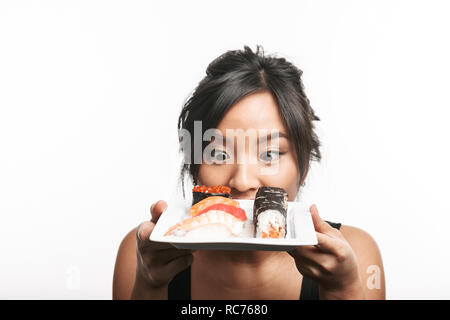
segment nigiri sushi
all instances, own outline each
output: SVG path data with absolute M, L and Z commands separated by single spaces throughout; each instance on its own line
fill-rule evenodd
M 263 186 L 258 189 L 255 198 L 253 210 L 254 217 L 253 220 L 255 227 L 255 237 L 260 238 L 286 238 L 286 232 L 287 203 L 288 195 L 284 189 L 280 188 Z
M 244 209 L 240 208 L 238 202 L 224 197 L 216 196 L 203 199 L 192 207 L 190 207 L 195 209 L 190 213 L 190 217 L 171 227 L 164 236 L 172 235 L 179 236 L 186 236 L 198 238 L 218 237 L 237 236 L 243 231 L 244 224 L 247 219 Z
M 208 197 L 198 202 L 191 207 L 189 211 L 190 216 L 195 216 L 201 212 L 208 207 L 213 205 L 216 204 L 221 204 L 228 205 L 239 208 L 239 203 L 236 201 L 225 197 L 219 196 L 211 196 L 213 197 Z

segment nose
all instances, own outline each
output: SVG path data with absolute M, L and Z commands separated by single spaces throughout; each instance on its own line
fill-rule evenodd
M 236 164 L 231 178 L 229 182 L 229 185 L 231 189 L 231 194 L 233 198 L 240 199 L 254 199 L 258 188 L 260 184 L 257 174 L 257 170 L 256 166 L 246 163 L 242 164 Z

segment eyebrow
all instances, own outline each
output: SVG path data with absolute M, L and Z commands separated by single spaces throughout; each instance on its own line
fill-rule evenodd
M 282 132 L 278 132 L 274 133 L 270 133 L 264 137 L 259 137 L 259 142 L 263 141 L 267 141 L 272 139 L 273 138 L 275 139 L 280 138 L 284 138 L 289 140 L 289 139 L 288 135 Z
M 289 136 L 286 134 L 282 132 L 276 132 L 272 133 L 269 133 L 268 135 L 260 137 L 258 137 L 258 141 L 259 143 L 268 141 L 273 139 L 282 138 L 289 140 Z M 230 142 L 228 138 L 229 137 L 224 136 L 220 134 L 216 134 L 220 136 L 228 143 Z

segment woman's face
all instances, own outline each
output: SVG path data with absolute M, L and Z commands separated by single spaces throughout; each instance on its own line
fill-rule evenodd
M 242 99 L 227 112 L 217 127 L 223 137 L 223 142 L 215 138 L 208 147 L 212 156 L 207 159 L 216 161 L 210 164 L 204 161 L 199 167 L 198 178 L 199 184 L 211 186 L 216 185 L 222 185 L 230 187 L 232 197 L 238 199 L 254 199 L 258 188 L 262 186 L 280 187 L 286 190 L 289 196 L 289 201 L 294 201 L 299 187 L 299 173 L 294 145 L 289 139 L 287 130 L 279 114 L 277 105 L 271 94 L 267 92 L 257 92 Z M 271 139 L 271 130 L 278 132 L 280 137 Z M 256 134 L 251 135 L 252 129 Z M 264 139 L 268 134 L 269 139 Z M 234 143 L 224 142 L 228 140 Z

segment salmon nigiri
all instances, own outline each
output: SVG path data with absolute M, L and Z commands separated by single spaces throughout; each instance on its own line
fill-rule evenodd
M 232 236 L 238 236 L 242 231 L 247 217 L 245 211 L 239 206 L 239 202 L 231 199 L 219 196 L 214 196 L 203 199 L 190 208 L 190 217 L 180 222 L 173 226 L 166 232 L 165 236 L 169 235 L 184 236 L 188 234 L 193 237 Z
M 213 196 L 204 199 L 198 202 L 190 208 L 189 213 L 190 216 L 192 217 L 197 215 L 205 209 L 210 206 L 217 204 L 221 204 L 233 206 L 238 208 L 240 207 L 238 202 L 229 198 L 224 197 L 220 196 Z

